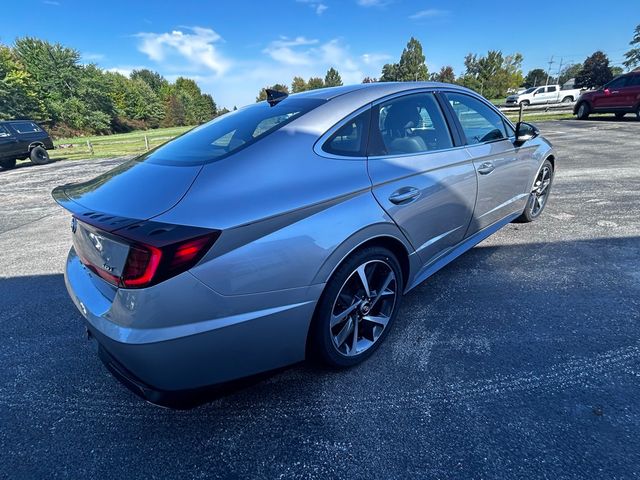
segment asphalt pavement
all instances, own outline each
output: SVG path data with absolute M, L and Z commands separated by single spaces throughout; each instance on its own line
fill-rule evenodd
M 453 478 L 600 479 L 640 478 L 640 120 L 621 121 L 557 121 L 538 124 L 557 149 L 557 174 L 550 201 L 542 217 L 532 224 L 511 224 L 468 252 L 407 295 L 397 321 L 382 347 L 366 363 L 347 371 L 330 371 L 304 363 L 220 394 L 192 410 L 167 410 L 145 403 L 115 380 L 100 363 L 93 343 L 85 340 L 81 317 L 67 296 L 61 272 L 70 243 L 69 218 L 49 197 L 53 186 L 93 177 L 123 160 L 60 161 L 46 166 L 24 166 L 0 175 L 0 478 L 345 478 L 358 479 Z

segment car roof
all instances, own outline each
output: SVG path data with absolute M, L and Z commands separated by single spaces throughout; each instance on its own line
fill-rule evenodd
M 33 120 L 29 119 L 19 119 L 15 120 L 0 120 L 0 123 L 16 123 L 25 122 L 38 123 Z
M 325 100 L 330 100 L 336 97 L 348 94 L 359 93 L 365 96 L 371 96 L 380 93 L 380 96 L 406 91 L 425 88 L 448 88 L 463 91 L 471 91 L 463 87 L 453 84 L 437 82 L 372 82 L 374 83 L 355 84 L 336 87 L 330 87 L 302 92 L 290 95 L 291 97 L 300 98 L 313 98 Z

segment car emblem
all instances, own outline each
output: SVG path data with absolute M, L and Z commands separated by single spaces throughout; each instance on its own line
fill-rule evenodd
M 71 230 L 73 234 L 75 234 L 77 229 L 77 219 L 74 217 L 72 217 L 71 224 Z

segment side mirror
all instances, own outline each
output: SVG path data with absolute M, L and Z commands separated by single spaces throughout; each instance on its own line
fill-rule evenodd
M 604 88 L 603 91 L 605 95 L 610 95 L 611 93 L 609 89 L 608 88 Z
M 519 146 L 523 144 L 527 141 L 532 139 L 538 136 L 539 132 L 538 128 L 531 124 L 524 122 L 518 122 L 516 125 L 516 129 L 514 145 Z

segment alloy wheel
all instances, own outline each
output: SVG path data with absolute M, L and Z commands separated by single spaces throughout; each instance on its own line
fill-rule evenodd
M 398 284 L 394 270 L 383 260 L 372 260 L 362 264 L 351 273 L 341 288 L 332 307 L 329 325 L 331 338 L 334 346 L 339 353 L 345 356 L 352 356 L 359 355 L 373 346 L 380 337 L 391 318 L 398 295 Z
M 531 195 L 532 196 L 531 209 L 531 216 L 536 217 L 541 213 L 548 198 L 549 190 L 552 180 L 552 168 L 548 165 L 544 165 L 537 177 L 534 183 Z

